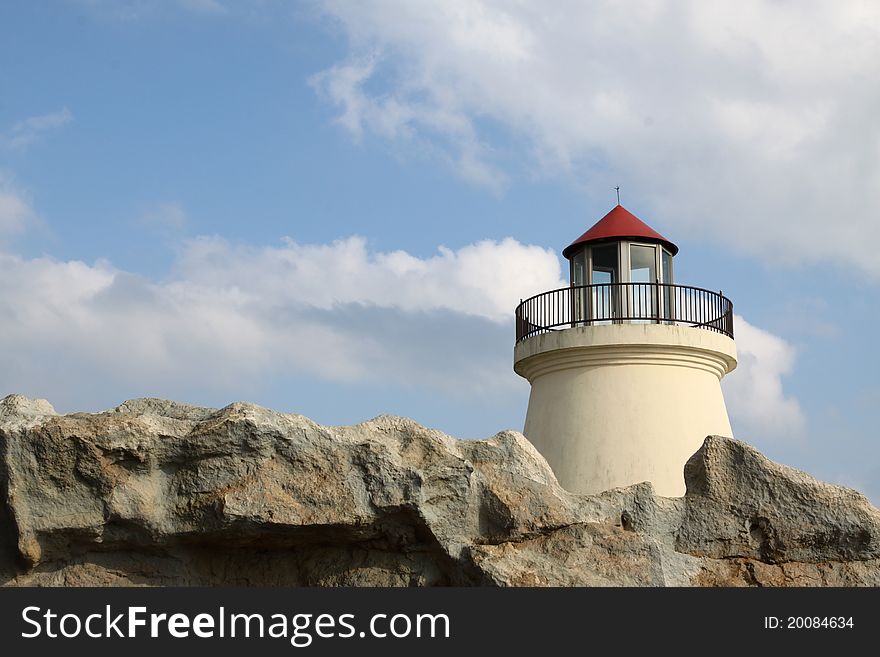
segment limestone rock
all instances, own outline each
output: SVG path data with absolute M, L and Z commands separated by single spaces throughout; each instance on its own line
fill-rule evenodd
M 15 394 L 5 397 L 0 404 L 0 424 L 10 429 L 17 427 L 25 427 L 39 422 L 43 417 L 57 415 L 56 411 L 47 400 L 39 399 L 30 399 L 22 395 Z
M 216 410 L 156 399 L 131 400 L 106 413 L 58 415 L 47 402 L 14 395 L 0 401 L 0 582 L 10 585 L 496 585 L 500 586 L 595 585 L 880 585 L 880 513 L 855 491 L 826 484 L 770 461 L 743 443 L 711 436 L 686 466 L 688 493 L 682 498 L 662 498 L 646 483 L 589 496 L 572 495 L 560 487 L 544 459 L 520 433 L 505 431 L 483 441 L 461 441 L 402 418 L 385 416 L 351 427 L 323 427 L 300 415 L 284 414 L 241 402 Z
M 880 558 L 880 518 L 877 511 L 861 493 L 851 489 L 821 482 L 797 470 L 771 461 L 745 443 L 711 435 L 684 467 L 687 492 L 686 516 L 677 536 L 676 548 L 691 554 L 718 558 L 745 557 L 768 563 L 866 560 Z

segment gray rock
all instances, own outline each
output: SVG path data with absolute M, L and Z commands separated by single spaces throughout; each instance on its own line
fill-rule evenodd
M 520 433 L 506 431 L 482 441 L 460 441 L 404 418 L 384 416 L 351 427 L 323 427 L 300 415 L 279 413 L 240 402 L 218 410 L 153 399 L 132 400 L 104 413 L 58 415 L 47 402 L 12 396 L 0 401 L 0 581 L 8 585 L 359 585 L 368 586 L 443 585 L 550 586 L 573 585 L 880 585 L 880 513 L 855 491 L 822 483 L 798 471 L 771 462 L 745 444 L 712 436 L 686 465 L 687 495 L 674 499 L 658 497 L 648 482 L 587 497 L 562 490 L 543 458 Z
M 677 534 L 676 549 L 689 554 L 719 558 L 745 557 L 772 564 L 793 561 L 815 563 L 825 561 L 861 561 L 880 558 L 880 518 L 877 511 L 861 493 L 851 489 L 821 482 L 798 470 L 772 462 L 746 443 L 711 435 L 687 463 L 684 471 L 687 488 L 685 518 Z
M 56 411 L 47 400 L 39 399 L 30 399 L 22 395 L 12 394 L 0 401 L 0 426 L 4 426 L 9 430 L 30 426 L 37 423 L 45 417 L 57 415 Z

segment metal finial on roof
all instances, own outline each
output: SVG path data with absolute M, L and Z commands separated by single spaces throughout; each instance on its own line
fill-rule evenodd
M 617 205 L 620 205 L 620 194 L 619 189 L 620 191 L 620 187 L 619 185 L 614 188 L 616 190 L 617 196 Z

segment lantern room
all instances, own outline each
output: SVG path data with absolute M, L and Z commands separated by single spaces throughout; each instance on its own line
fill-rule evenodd
M 619 204 L 564 250 L 563 255 L 570 261 L 571 307 L 571 319 L 574 325 L 599 325 L 611 322 L 644 323 L 669 321 L 673 313 L 673 257 L 678 251 L 677 247 Z

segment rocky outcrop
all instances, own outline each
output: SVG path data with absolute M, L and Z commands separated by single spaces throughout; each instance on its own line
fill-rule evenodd
M 519 432 L 502 432 L 484 441 L 461 441 L 399 417 L 382 417 L 351 427 L 322 427 L 306 418 L 239 403 L 217 410 L 152 399 L 133 400 L 105 413 L 58 415 L 47 402 L 13 395 L 0 403 L 0 582 L 9 585 L 475 585 L 530 586 L 583 585 L 880 585 L 880 512 L 856 491 L 823 483 L 800 472 L 771 462 L 745 443 L 712 435 L 686 465 L 687 494 L 682 498 L 661 498 L 645 483 L 588 497 L 562 490 L 543 458 Z

